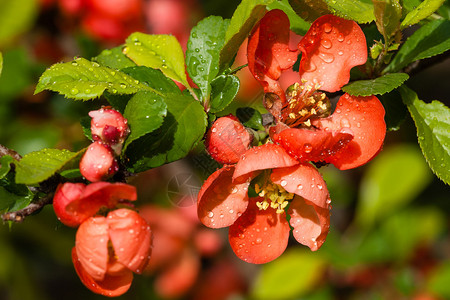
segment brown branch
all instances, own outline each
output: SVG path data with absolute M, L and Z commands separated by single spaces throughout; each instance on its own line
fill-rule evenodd
M 6 147 L 0 144 L 0 157 L 2 157 L 6 155 L 9 155 L 15 159 L 15 160 L 19 161 L 21 158 L 21 157 L 17 152 Z
M 41 209 L 46 205 L 52 203 L 53 195 L 55 194 L 51 193 L 39 199 L 38 201 L 30 203 L 28 206 L 20 210 L 3 214 L 1 217 L 4 222 L 9 221 L 18 222 L 22 222 L 25 218 L 26 217 L 36 212 Z

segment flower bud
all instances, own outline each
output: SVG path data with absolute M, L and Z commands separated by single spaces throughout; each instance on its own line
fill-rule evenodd
M 227 115 L 229 116 L 222 117 L 216 120 L 208 132 L 205 141 L 206 148 L 213 159 L 223 164 L 228 164 L 237 163 L 240 157 L 250 146 L 252 139 L 251 135 L 234 115 Z
M 92 136 L 95 141 L 101 141 L 105 144 L 111 146 L 114 151 L 116 155 L 120 155 L 122 145 L 129 132 L 127 121 L 120 112 L 113 109 L 107 108 L 101 108 L 101 109 L 94 111 L 89 112 L 89 116 L 93 117 L 92 118 L 91 125 L 91 130 Z
M 118 169 L 118 165 L 116 160 L 113 155 L 112 151 L 105 145 L 101 141 L 96 141 L 90 145 L 84 154 L 80 162 L 80 171 L 83 176 L 88 180 L 92 182 L 96 182 L 105 179 L 115 173 Z

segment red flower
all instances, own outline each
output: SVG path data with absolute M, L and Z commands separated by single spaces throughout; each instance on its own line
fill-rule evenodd
M 329 224 L 329 194 L 324 181 L 316 169 L 308 163 L 300 163 L 287 154 L 281 146 L 274 144 L 266 144 L 249 150 L 242 156 L 236 166 L 227 165 L 212 174 L 203 185 L 198 196 L 198 215 L 203 224 L 212 228 L 229 227 L 229 241 L 233 250 L 238 257 L 248 262 L 255 263 L 266 263 L 276 258 L 283 253 L 287 246 L 290 228 L 286 218 L 285 208 L 291 217 L 290 223 L 294 230 L 294 236 L 298 242 L 308 246 L 314 251 L 320 248 L 323 243 L 328 232 Z M 256 179 L 255 189 L 259 196 L 249 199 L 247 194 L 251 179 Z
M 322 16 L 316 20 L 298 45 L 298 50 L 290 50 L 289 45 L 289 20 L 282 10 L 272 10 L 266 14 L 249 38 L 248 51 L 249 70 L 262 85 L 266 94 L 264 105 L 274 116 L 278 123 L 277 127 L 272 129 L 272 138 L 297 159 L 302 162 L 309 161 L 332 163 L 340 169 L 348 169 L 360 166 L 374 157 L 380 150 L 384 140 L 386 129 L 383 106 L 375 96 L 365 97 L 357 97 L 345 94 L 340 99 L 334 112 L 330 117 L 331 105 L 326 95 L 318 90 L 336 92 L 349 81 L 351 68 L 365 63 L 367 59 L 367 49 L 364 33 L 354 21 L 347 20 L 331 15 Z M 281 73 L 292 68 L 300 51 L 302 55 L 299 70 L 299 78 L 303 84 L 297 83 L 289 87 L 285 93 L 280 84 Z
M 234 115 L 229 115 L 217 119 L 213 124 L 207 134 L 205 141 L 206 148 L 211 157 L 222 164 L 227 164 L 236 163 L 240 157 L 250 146 L 252 139 L 251 135 Z
M 64 224 L 68 226 L 75 227 L 79 225 L 88 218 L 93 216 L 99 211 L 101 207 L 114 208 L 120 200 L 129 200 L 133 201 L 137 199 L 136 188 L 128 184 L 120 183 L 96 182 L 87 186 L 81 183 L 66 183 L 59 185 L 55 194 L 53 201 L 53 206 L 58 219 Z
M 83 284 L 93 292 L 106 296 L 114 297 L 124 294 L 130 286 L 133 278 L 133 272 L 140 274 L 147 264 L 151 253 L 151 230 L 147 222 L 134 211 L 127 209 L 118 209 L 109 213 L 106 218 L 102 216 L 92 217 L 82 223 L 77 232 L 76 237 L 76 244 L 72 251 L 72 259 L 76 270 Z

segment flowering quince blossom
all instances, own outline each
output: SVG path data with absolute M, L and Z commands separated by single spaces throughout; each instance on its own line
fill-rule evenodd
M 315 21 L 308 32 L 299 43 L 298 50 L 289 50 L 289 20 L 281 10 L 271 10 L 260 22 L 249 37 L 248 50 L 249 69 L 264 88 L 265 94 L 264 105 L 274 117 L 277 124 L 269 129 L 271 141 L 261 146 L 251 148 L 241 155 L 236 165 L 226 165 L 211 175 L 204 184 L 198 196 L 198 215 L 204 225 L 214 228 L 229 227 L 229 242 L 236 255 L 247 262 L 256 263 L 266 263 L 276 258 L 284 252 L 289 238 L 290 224 L 293 228 L 294 238 L 314 251 L 322 246 L 329 230 L 331 201 L 325 182 L 319 172 L 308 162 L 331 163 L 341 169 L 354 168 L 367 162 L 377 154 L 383 144 L 386 128 L 384 121 L 384 108 L 376 97 L 356 97 L 344 94 L 339 101 L 335 112 L 331 115 L 331 103 L 324 93 L 317 90 L 336 92 L 349 81 L 351 68 L 366 62 L 367 52 L 364 34 L 355 22 L 346 20 L 330 15 L 324 16 Z M 290 86 L 285 93 L 280 84 L 281 72 L 292 68 L 301 50 L 302 54 L 299 73 L 302 84 L 296 83 Z M 258 197 L 249 198 L 248 193 L 251 182 Z M 286 213 L 291 216 L 288 224 Z
M 127 121 L 120 112 L 110 108 L 104 107 L 99 110 L 88 112 L 91 117 L 91 131 L 94 142 L 87 149 L 80 162 L 80 172 L 85 178 L 92 182 L 100 181 L 105 179 L 117 172 L 119 168 L 115 156 L 119 156 L 121 152 L 123 144 L 130 131 L 127 124 Z
M 82 223 L 78 229 L 76 236 L 76 242 L 75 246 L 72 250 L 72 259 L 76 270 L 80 278 L 84 285 L 94 292 L 106 296 L 114 297 L 124 294 L 129 288 L 133 278 L 133 273 L 141 274 L 149 260 L 151 252 L 151 231 L 150 227 L 147 223 L 139 214 L 134 211 L 129 209 L 122 208 L 109 212 L 106 217 L 100 216 L 91 217 Z
M 53 208 L 59 220 L 64 224 L 71 227 L 77 227 L 84 221 L 98 212 L 102 207 L 113 208 L 121 201 L 126 200 L 135 201 L 137 198 L 136 187 L 122 183 L 97 182 L 87 185 L 80 183 L 68 183 L 60 184 L 57 189 L 53 201 Z
M 312 161 L 330 163 L 343 170 L 358 167 L 373 158 L 380 150 L 384 140 L 386 129 L 383 106 L 375 96 L 365 97 L 357 97 L 345 94 L 338 100 L 337 107 L 332 115 L 330 102 L 324 93 L 318 91 L 336 92 L 350 80 L 350 68 L 366 63 L 367 57 L 367 48 L 364 34 L 358 25 L 354 22 L 331 15 L 322 16 L 316 20 L 298 45 L 298 50 L 289 50 L 289 20 L 282 10 L 272 10 L 266 14 L 249 38 L 248 51 L 249 68 L 255 77 L 263 86 L 266 93 L 265 105 L 279 123 L 271 131 L 272 139 L 283 147 L 293 156 L 300 161 Z M 299 74 L 302 84 L 296 83 L 290 86 L 285 93 L 280 85 L 279 80 L 283 71 L 291 69 L 295 62 L 299 51 L 303 53 L 300 63 Z

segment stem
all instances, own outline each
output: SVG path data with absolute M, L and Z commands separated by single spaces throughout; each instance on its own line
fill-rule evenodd
M 54 193 L 50 193 L 43 197 L 38 200 L 38 201 L 30 203 L 29 205 L 22 209 L 17 211 L 5 213 L 6 214 L 1 215 L 1 217 L 4 222 L 9 221 L 17 222 L 19 223 L 21 222 L 28 216 L 43 208 L 46 204 L 51 204 L 53 199 Z
M 0 157 L 2 157 L 8 155 L 14 158 L 14 159 L 18 161 L 22 158 L 21 157 L 17 152 L 6 147 L 0 144 Z

